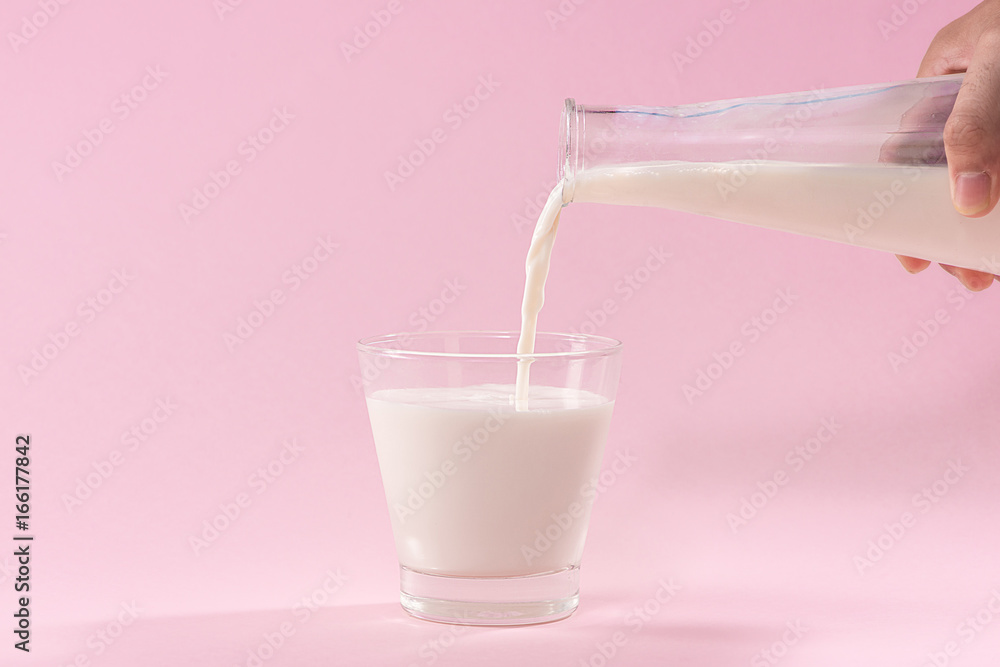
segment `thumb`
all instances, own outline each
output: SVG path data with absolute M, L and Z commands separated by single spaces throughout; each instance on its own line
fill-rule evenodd
M 951 183 L 951 191 L 953 203 L 958 212 L 968 217 L 980 217 L 992 210 L 998 200 L 998 177 L 1000 173 L 1000 74 L 993 63 L 983 62 L 984 58 L 973 57 L 944 129 L 944 142 Z

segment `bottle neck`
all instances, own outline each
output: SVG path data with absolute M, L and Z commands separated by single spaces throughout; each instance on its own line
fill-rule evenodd
M 944 164 L 942 131 L 962 82 L 962 74 L 895 82 L 667 107 L 629 106 L 583 106 L 568 98 L 565 102 L 560 123 L 559 178 L 564 180 L 564 204 L 574 201 L 577 180 L 583 172 L 602 167 L 673 162 L 710 163 L 779 161 L 796 163 L 865 165 L 883 163 Z
M 560 128 L 558 180 L 563 182 L 563 205 L 573 202 L 576 176 L 581 169 L 579 147 L 580 131 L 584 116 L 583 108 L 576 104 L 574 98 L 566 98 L 561 119 Z

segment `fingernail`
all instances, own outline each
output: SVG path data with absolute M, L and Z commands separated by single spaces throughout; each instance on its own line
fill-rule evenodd
M 955 208 L 963 215 L 974 215 L 983 211 L 989 206 L 991 189 L 991 180 L 988 174 L 984 172 L 964 172 L 957 175 L 954 185 L 953 200 Z

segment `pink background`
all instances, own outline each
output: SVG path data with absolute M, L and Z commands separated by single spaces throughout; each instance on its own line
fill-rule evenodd
M 638 462 L 615 479 L 596 504 L 583 566 L 583 602 L 571 620 L 535 628 L 461 631 L 408 618 L 398 606 L 395 553 L 362 396 L 356 389 L 356 339 L 402 329 L 516 328 L 529 228 L 516 221 L 554 182 L 558 115 L 565 96 L 586 103 L 661 105 L 909 78 L 936 31 L 975 3 L 871 0 L 807 3 L 720 0 L 668 3 L 563 0 L 540 2 L 399 2 L 386 26 L 349 60 L 341 48 L 390 3 L 234 0 L 151 3 L 8 1 L 0 12 L 0 115 L 0 351 L 0 424 L 4 542 L 12 545 L 14 437 L 32 435 L 32 659 L 48 665 L 246 665 L 283 623 L 293 631 L 264 664 L 423 665 L 771 665 L 761 651 L 773 650 L 783 665 L 927 665 L 993 665 L 1000 648 L 1000 613 L 997 533 L 998 287 L 972 297 L 939 269 L 911 278 L 888 255 L 666 211 L 583 205 L 566 208 L 540 328 L 566 332 L 596 318 L 599 332 L 625 341 L 625 367 L 606 461 L 627 450 Z M 788 289 L 796 301 L 703 395 L 689 402 L 682 392 L 774 299 Z M 0 665 L 33 661 L 12 648 L 12 548 L 0 547 Z M 390 190 L 384 174 L 440 127 L 446 139 L 405 181 Z M 786 482 L 748 524 L 733 532 L 726 518 L 781 471 Z M 614 285 L 643 264 L 652 246 L 673 255 L 630 299 Z M 681 69 L 673 58 L 728 7 L 737 18 Z M 913 518 L 882 558 L 860 573 L 854 560 L 908 511 Z M 797 470 L 785 455 L 817 434 L 825 418 L 839 425 L 831 441 Z M 216 540 L 196 552 L 189 540 L 238 499 L 245 505 Z M 243 343 L 227 339 L 275 289 L 281 301 Z M 933 505 L 912 498 L 943 478 L 953 462 L 966 470 Z M 466 119 L 445 114 L 483 82 L 492 82 Z M 425 317 L 452 280 L 460 295 L 430 322 Z M 894 368 L 889 356 L 915 337 L 922 345 L 914 358 Z M 53 166 L 82 142 L 85 155 L 69 170 Z M 303 619 L 292 606 L 311 595 L 323 606 Z M 19 371 L 46 349 L 51 357 L 36 376 Z M 920 325 L 940 310 L 947 321 L 925 338 Z M 682 587 L 666 604 L 655 601 L 663 580 Z M 185 215 L 197 191 L 213 196 L 201 212 Z M 138 620 L 120 629 L 123 605 L 138 605 Z M 610 297 L 618 310 L 605 320 L 593 314 Z M 898 31 L 879 31 L 905 5 Z

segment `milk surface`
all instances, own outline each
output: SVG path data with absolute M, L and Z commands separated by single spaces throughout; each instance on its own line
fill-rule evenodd
M 381 390 L 366 399 L 401 566 L 421 572 L 457 576 L 519 576 L 557 571 L 579 563 L 614 403 L 586 391 L 539 386 L 531 387 L 528 410 L 514 410 L 514 385 L 482 385 L 459 388 Z

